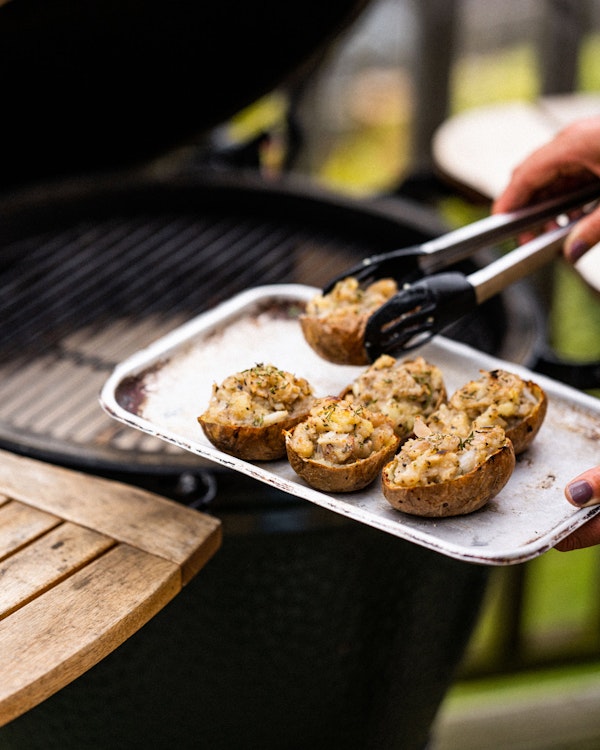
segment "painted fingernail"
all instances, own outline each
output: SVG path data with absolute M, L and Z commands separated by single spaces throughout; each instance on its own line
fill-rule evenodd
M 575 240 L 569 249 L 569 253 L 568 253 L 570 261 L 574 263 L 582 257 L 589 249 L 589 245 L 585 241 L 581 240 Z
M 593 488 L 586 480 L 577 480 L 567 486 L 567 491 L 571 499 L 576 505 L 583 506 L 587 504 L 593 497 Z

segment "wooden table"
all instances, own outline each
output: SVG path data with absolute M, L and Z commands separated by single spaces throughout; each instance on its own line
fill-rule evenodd
M 145 491 L 0 451 L 0 726 L 21 715 L 65 686 L 106 656 L 152 618 L 189 582 L 219 548 L 222 539 L 219 520 Z

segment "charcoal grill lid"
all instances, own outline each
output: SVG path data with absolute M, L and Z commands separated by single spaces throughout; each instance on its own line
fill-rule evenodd
M 0 179 L 6 185 L 140 163 L 214 127 L 291 77 L 318 55 L 366 6 L 369 0 L 305 0 L 296 7 L 273 0 L 253 4 L 231 0 L 158 2 L 151 0 L 12 0 L 0 4 L 0 69 L 12 72 L 4 77 L 2 97 L 6 114 L 0 127 Z

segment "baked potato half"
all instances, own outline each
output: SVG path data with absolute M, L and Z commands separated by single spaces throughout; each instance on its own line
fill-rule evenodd
M 383 494 L 394 508 L 408 514 L 426 517 L 446 517 L 469 514 L 481 508 L 503 488 L 510 478 L 515 466 L 515 455 L 513 446 L 501 427 L 494 426 L 475 430 L 465 439 L 458 436 L 431 432 L 407 441 L 396 456 L 383 468 L 382 475 Z
M 480 377 L 465 384 L 452 395 L 447 403 L 449 412 L 458 412 L 466 415 L 469 429 L 495 425 L 501 426 L 512 443 L 516 454 L 520 454 L 530 446 L 542 425 L 547 411 L 547 397 L 542 388 L 536 383 L 504 370 L 481 371 Z M 427 424 L 433 429 L 445 429 L 443 422 L 448 420 L 448 416 L 433 415 Z M 454 415 L 453 420 L 460 420 L 460 416 Z M 468 433 L 462 431 L 463 436 Z
M 214 384 L 208 407 L 197 419 L 210 442 L 225 453 L 247 460 L 256 461 L 268 461 L 283 458 L 286 454 L 284 432 L 306 417 L 315 401 L 311 385 L 304 379 L 269 364 L 261 364 L 231 375 L 220 384 Z
M 395 431 L 401 441 L 412 435 L 415 418 L 419 416 L 425 419 L 439 408 L 446 398 L 447 394 L 441 369 L 419 356 L 412 360 L 399 361 L 388 355 L 383 354 L 339 395 L 354 404 L 361 404 L 372 412 L 382 413 L 390 419 L 394 426 Z
M 364 333 L 367 321 L 371 314 L 393 296 L 397 291 L 397 283 L 391 279 L 378 280 L 365 289 L 361 288 L 357 279 L 353 277 L 347 277 L 336 284 L 331 292 L 325 295 L 318 295 L 309 301 L 304 312 L 300 317 L 300 324 L 304 337 L 313 350 L 326 360 L 337 364 L 358 365 L 366 365 L 370 362 L 364 347 Z
M 383 466 L 391 459 L 398 447 L 399 441 L 391 423 L 384 415 L 370 412 L 360 405 L 356 406 L 342 399 L 330 397 L 318 401 L 311 411 L 309 417 L 299 423 L 291 430 L 286 432 L 286 448 L 289 462 L 296 473 L 315 489 L 332 492 L 349 492 L 361 489 L 372 483 L 379 475 Z

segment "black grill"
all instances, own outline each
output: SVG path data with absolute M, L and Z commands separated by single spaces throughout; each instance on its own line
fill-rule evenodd
M 13 211 L 3 231 L 9 234 L 0 251 L 0 444 L 9 449 L 66 464 L 167 472 L 198 463 L 194 457 L 110 420 L 98 406 L 98 393 L 109 372 L 124 358 L 195 315 L 246 288 L 270 283 L 299 282 L 318 286 L 361 256 L 428 238 L 422 228 L 383 218 L 353 205 L 348 208 L 303 194 L 224 187 L 205 190 L 197 185 L 191 188 L 113 189 L 107 192 L 94 188 L 57 199 L 49 192 L 33 206 Z M 37 226 L 27 217 L 35 215 Z
M 433 220 L 401 202 L 384 209 L 261 184 L 250 190 L 226 184 L 179 186 L 171 184 L 133 187 L 119 183 L 51 192 L 7 204 L 0 227 L 0 444 L 9 449 L 145 486 L 220 516 L 226 541 L 218 555 L 169 607 L 113 654 L 73 684 L 2 730 L 10 745 L 29 747 L 197 747 L 230 749 L 244 737 L 248 747 L 393 747 L 425 747 L 428 730 L 472 630 L 487 576 L 484 567 L 463 564 L 349 520 L 233 472 L 198 469 L 198 459 L 107 418 L 98 405 L 98 392 L 115 364 L 180 323 L 245 288 L 279 281 L 318 285 L 364 255 L 425 240 L 440 228 Z M 454 332 L 482 348 L 498 352 L 505 339 L 504 304 L 495 299 Z M 521 343 L 526 340 L 524 298 L 519 307 Z

